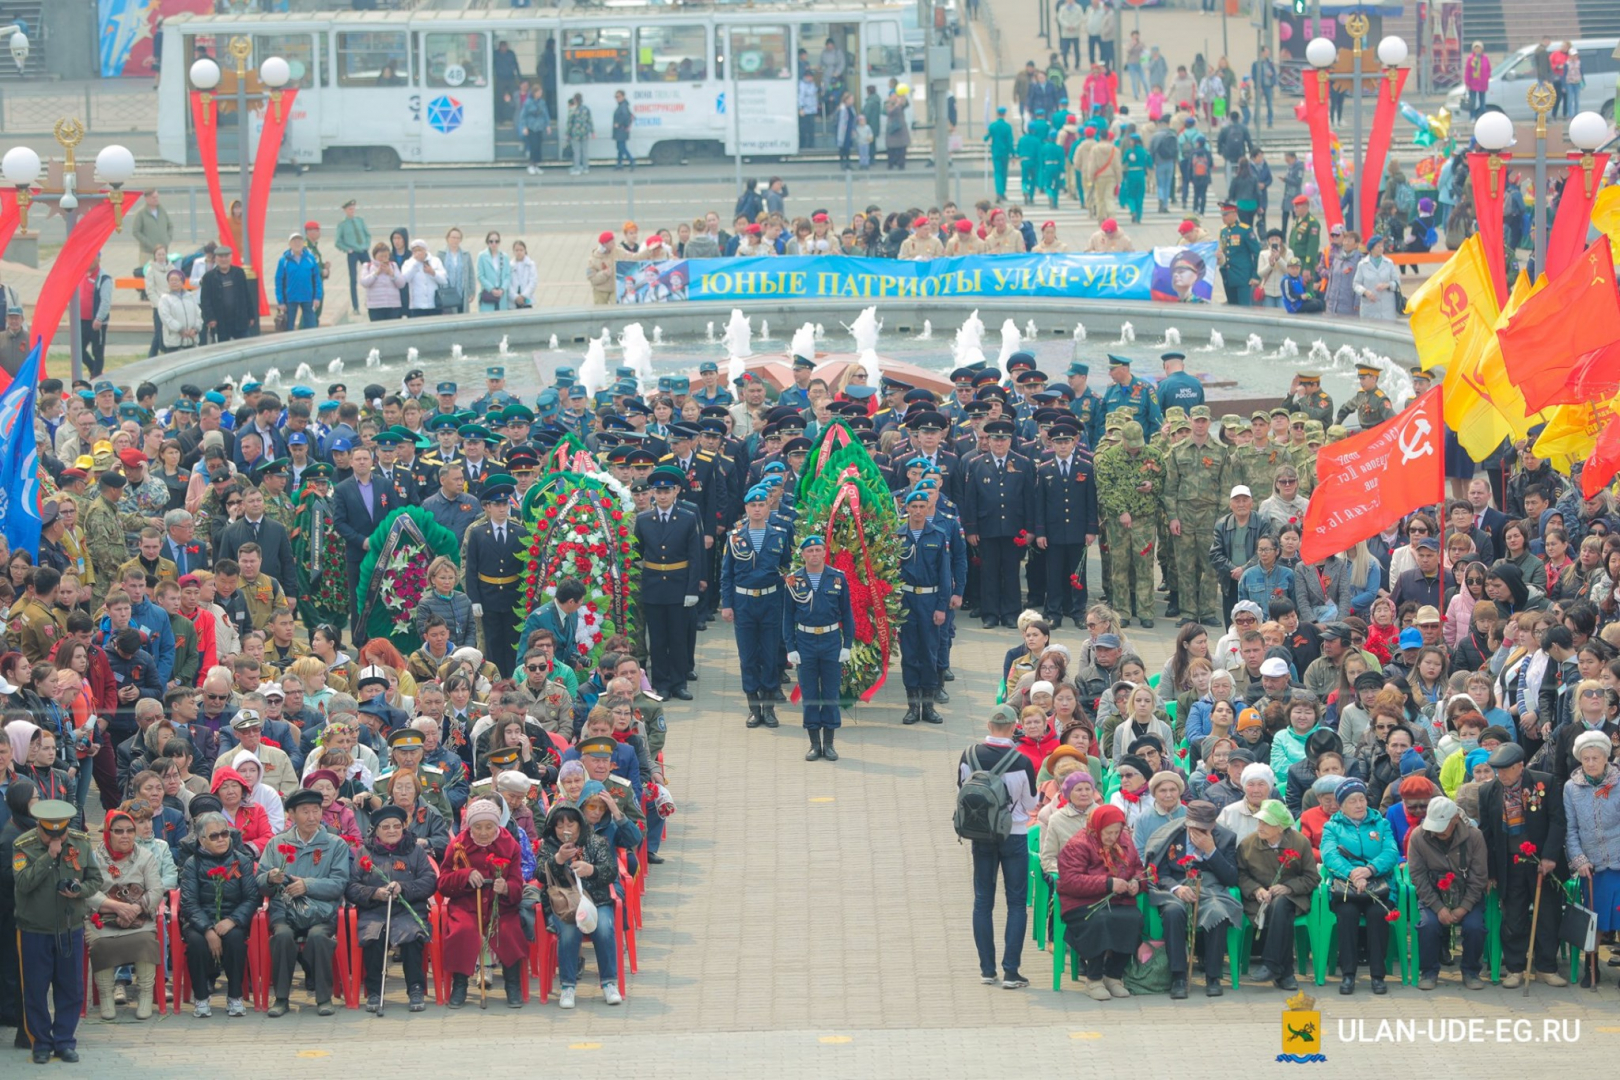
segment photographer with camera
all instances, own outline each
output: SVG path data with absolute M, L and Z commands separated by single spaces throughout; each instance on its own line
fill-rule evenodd
M 22 987 L 27 1032 L 31 1036 L 33 1063 L 46 1065 L 53 1054 L 64 1062 L 77 1063 L 76 1030 L 84 998 L 83 969 L 84 965 L 86 900 L 103 891 L 104 879 L 93 856 L 89 834 L 68 828 L 77 810 L 72 803 L 47 799 L 32 807 L 36 828 L 18 837 L 13 848 L 17 927 L 19 932 Z

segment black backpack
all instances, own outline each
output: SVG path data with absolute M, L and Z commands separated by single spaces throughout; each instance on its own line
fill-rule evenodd
M 1010 747 L 995 766 L 987 770 L 979 767 L 974 746 L 969 752 L 973 770 L 958 790 L 953 822 L 958 837 L 964 840 L 1001 843 L 1012 833 L 1011 799 L 1002 777 L 1022 756 Z

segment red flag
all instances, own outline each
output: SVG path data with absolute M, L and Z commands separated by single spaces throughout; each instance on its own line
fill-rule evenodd
M 1620 424 L 1610 423 L 1601 428 L 1591 455 L 1587 459 L 1582 473 L 1581 484 L 1584 498 L 1591 499 L 1610 482 L 1620 469 Z
M 1308 502 L 1300 556 L 1308 564 L 1344 551 L 1384 529 L 1414 509 L 1443 500 L 1444 490 L 1442 387 L 1435 386 L 1397 416 L 1368 431 L 1319 449 L 1317 459 L 1317 486 Z
M 1302 86 L 1305 102 L 1306 119 L 1309 129 L 1312 148 L 1312 167 L 1320 190 L 1324 222 L 1330 228 L 1344 223 L 1331 150 L 1329 83 L 1325 72 L 1306 71 L 1302 75 Z
M 70 318 L 78 318 L 78 311 L 69 309 L 78 299 L 80 288 L 91 266 L 114 231 L 114 216 L 111 199 L 102 199 L 81 216 L 53 262 L 36 300 L 31 333 L 43 343 L 41 351 L 40 378 L 46 377 L 44 358 L 48 355 L 52 340 L 65 314 Z M 140 191 L 124 191 L 122 197 L 125 208 L 137 207 L 142 196 Z
M 1572 404 L 1613 397 L 1620 388 L 1620 293 L 1616 289 L 1613 256 L 1607 235 L 1590 246 L 1544 289 L 1524 303 L 1497 334 L 1508 377 L 1522 390 L 1527 408 L 1533 412 L 1558 404 Z
M 1370 177 L 1382 177 L 1392 137 L 1398 102 L 1410 69 L 1404 68 L 1386 69 L 1385 76 L 1378 81 L 1378 100 L 1361 170 L 1362 175 Z M 1379 190 L 1377 184 L 1368 184 L 1355 193 L 1360 203 L 1363 222 L 1368 223 L 1369 231 L 1376 218 Z

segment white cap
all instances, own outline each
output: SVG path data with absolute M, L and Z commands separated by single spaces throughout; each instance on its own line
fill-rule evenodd
M 1033 683 L 1029 689 L 1029 694 L 1032 699 L 1035 694 L 1045 693 L 1049 695 L 1054 693 L 1054 686 L 1050 681 L 1044 680 L 1040 680 Z
M 264 684 L 259 687 L 258 692 L 267 699 L 274 697 L 284 699 L 285 694 L 281 685 L 279 682 L 270 682 Z
M 376 665 L 371 665 L 361 669 L 358 673 L 357 684 L 362 686 L 370 682 L 380 682 L 386 686 L 390 682 L 388 670 Z
M 1287 662 L 1279 657 L 1271 657 L 1264 660 L 1260 666 L 1260 674 L 1264 677 L 1287 677 L 1289 673 Z
M 1252 497 L 1252 492 L 1248 486 L 1244 485 L 1236 485 L 1231 490 L 1228 498 L 1235 498 L 1241 496 Z
M 1458 814 L 1460 809 L 1457 803 L 1444 796 L 1435 796 L 1429 801 L 1422 825 L 1423 830 L 1437 833 L 1444 831 Z
M 413 239 L 408 246 L 412 249 L 420 247 L 424 250 L 428 250 L 428 244 L 421 237 Z
M 294 232 L 289 235 L 288 242 L 290 243 L 295 240 L 300 241 L 305 241 L 306 238 L 302 232 Z

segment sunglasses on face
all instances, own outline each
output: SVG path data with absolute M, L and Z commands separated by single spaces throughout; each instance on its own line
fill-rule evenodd
M 215 831 L 204 834 L 203 839 L 207 841 L 215 841 L 229 837 L 229 831 Z
M 1605 697 L 1606 691 L 1599 689 L 1589 689 L 1582 692 L 1582 697 Z

